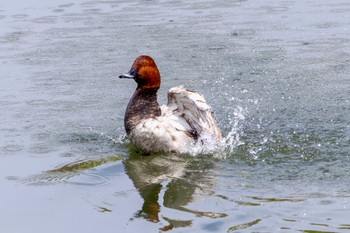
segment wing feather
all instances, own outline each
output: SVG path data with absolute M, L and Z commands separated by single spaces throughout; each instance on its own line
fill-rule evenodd
M 168 92 L 168 105 L 162 108 L 162 114 L 166 115 L 169 117 L 175 117 L 182 121 L 186 121 L 187 125 L 192 129 L 188 130 L 188 127 L 185 127 L 187 131 L 191 134 L 193 138 L 197 139 L 199 135 L 208 134 L 212 137 L 220 140 L 222 136 L 213 112 L 210 106 L 206 102 L 203 96 L 193 90 L 187 89 L 182 86 L 172 87 Z

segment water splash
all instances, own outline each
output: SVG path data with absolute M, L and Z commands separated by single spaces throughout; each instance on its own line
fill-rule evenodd
M 120 128 L 116 130 L 118 131 L 116 132 L 120 132 L 117 137 L 109 136 L 111 135 L 106 134 L 103 132 L 96 130 L 91 127 L 88 127 L 89 131 L 100 136 L 101 137 L 105 138 L 111 141 L 115 144 L 121 144 L 125 143 L 127 136 L 124 131 L 124 130 Z
M 231 156 L 235 149 L 240 145 L 244 144 L 241 140 L 240 134 L 241 134 L 243 126 L 242 122 L 243 123 L 246 117 L 247 110 L 240 106 L 237 106 L 232 112 L 227 115 L 225 131 L 222 132 L 223 136 L 222 140 L 218 143 L 212 139 L 211 135 L 205 135 L 207 134 L 202 135 L 199 139 L 202 143 L 197 143 L 191 150 L 189 154 L 193 156 L 201 154 L 207 154 L 212 155 L 216 158 L 221 159 L 225 159 L 230 156 Z
M 244 144 L 241 140 L 240 135 L 241 130 L 242 132 L 242 123 L 245 119 L 246 118 L 247 110 L 241 107 L 242 106 L 237 106 L 239 107 L 235 108 L 232 114 L 228 116 L 228 118 L 229 132 L 223 137 L 222 144 L 223 147 L 228 154 L 232 153 L 237 146 Z

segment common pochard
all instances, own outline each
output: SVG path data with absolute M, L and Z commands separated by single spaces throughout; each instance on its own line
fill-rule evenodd
M 147 153 L 160 152 L 191 153 L 200 151 L 200 148 L 205 148 L 209 144 L 212 146 L 220 143 L 222 136 L 213 112 L 211 108 L 206 102 L 203 96 L 192 90 L 179 86 L 171 88 L 168 92 L 168 101 L 167 105 L 160 106 L 157 101 L 157 92 L 160 87 L 161 80 L 159 71 L 153 59 L 149 56 L 141 55 L 134 62 L 129 72 L 118 76 L 122 78 L 134 79 L 137 83 L 137 87 L 129 102 L 125 113 L 124 124 L 126 132 L 132 144 L 138 149 Z

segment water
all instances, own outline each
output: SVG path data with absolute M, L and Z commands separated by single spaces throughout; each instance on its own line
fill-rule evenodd
M 45 1 L 0 2 L 0 97 L 0 184 L 1 194 L 0 231 L 5 232 L 155 232 L 170 230 L 174 232 L 348 232 L 350 228 L 350 166 L 350 122 L 348 114 L 350 109 L 350 31 L 350 4 L 346 0 L 326 1 L 214 1 L 139 1 L 131 3 L 127 1 Z M 133 60 L 140 54 L 149 54 L 156 60 L 163 79 L 158 102 L 166 103 L 166 92 L 170 87 L 182 84 L 202 92 L 215 111 L 225 137 L 225 145 L 219 153 L 184 157 L 169 155 L 143 157 L 130 146 L 123 129 L 123 118 L 126 105 L 136 84 L 116 77 L 128 70 Z

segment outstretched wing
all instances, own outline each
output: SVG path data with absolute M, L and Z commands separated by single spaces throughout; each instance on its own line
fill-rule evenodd
M 202 135 L 210 135 L 214 139 L 221 140 L 221 132 L 219 128 L 213 112 L 210 106 L 206 102 L 202 95 L 192 90 L 184 88 L 183 86 L 172 87 L 168 92 L 168 104 L 164 112 L 164 108 L 162 112 L 165 115 L 173 115 L 173 116 L 184 120 L 192 128 L 189 132 L 194 139 L 198 139 Z

